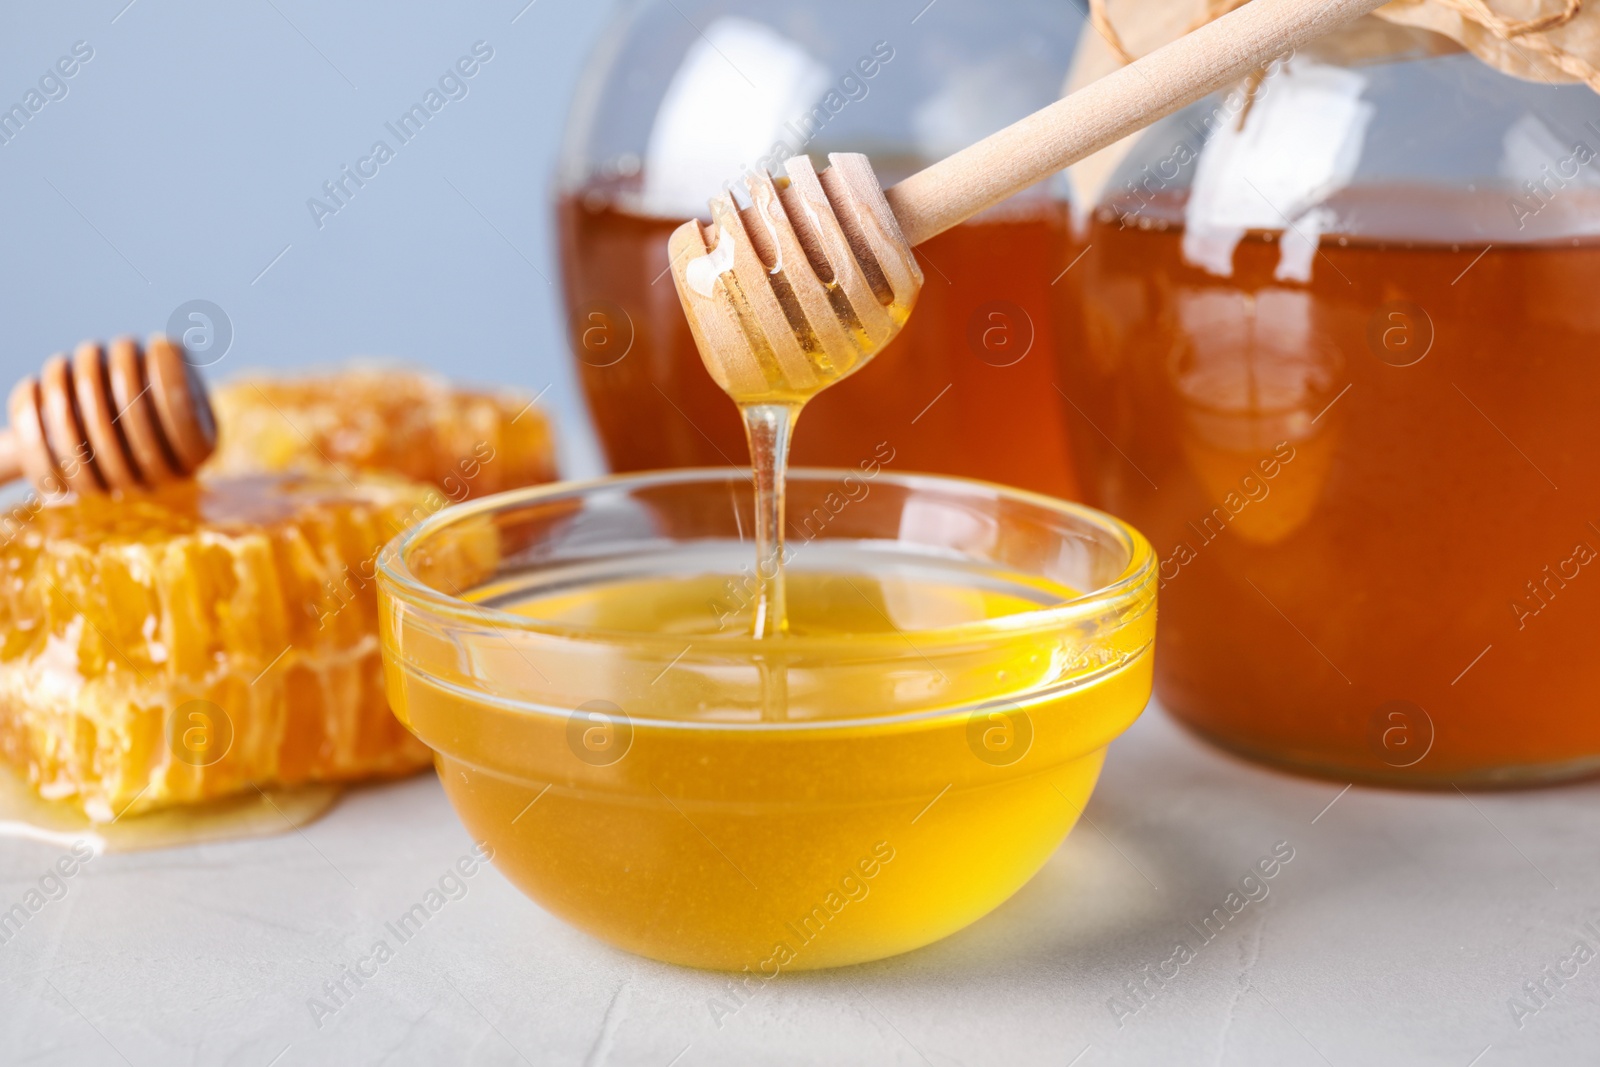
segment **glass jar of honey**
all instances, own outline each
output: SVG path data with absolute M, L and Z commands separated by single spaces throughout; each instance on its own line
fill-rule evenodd
M 1505 75 L 1429 33 L 1388 29 L 1385 48 L 1349 47 L 1366 22 L 1272 66 L 1262 78 L 1172 115 L 1138 137 L 1087 202 L 1084 262 L 1063 281 L 1081 304 L 1083 340 L 1058 348 L 1075 454 L 1089 500 L 1139 525 L 1159 553 L 1163 625 L 1156 689 L 1167 709 L 1202 736 L 1254 758 L 1341 778 L 1440 786 L 1548 781 L 1600 771 L 1600 658 L 1593 653 L 1600 622 L 1600 361 L 1600 98 L 1586 86 L 1539 84 Z
M 887 185 L 1058 98 L 1083 19 L 1075 7 L 1049 0 L 891 8 L 834 0 L 802 0 L 775 6 L 725 0 L 654 0 L 625 7 L 590 61 L 570 115 L 557 198 L 564 293 L 576 366 L 607 459 L 615 471 L 746 463 L 746 441 L 737 411 L 704 370 L 674 290 L 667 259 L 667 237 L 685 218 L 707 215 L 706 200 L 752 167 L 778 170 L 788 156 L 806 153 L 823 166 L 827 152 L 865 151 Z M 792 457 L 796 464 L 854 468 L 886 440 L 896 450 L 896 469 L 968 475 L 1064 496 L 1078 495 L 1052 354 L 1077 327 L 1063 322 L 1063 273 L 1079 252 L 1070 235 L 1064 180 L 1025 193 L 917 249 L 927 281 L 908 327 L 869 367 L 810 402 Z

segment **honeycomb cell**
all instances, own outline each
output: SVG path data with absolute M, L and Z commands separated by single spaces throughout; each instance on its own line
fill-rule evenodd
M 0 752 L 43 797 L 76 805 L 95 821 L 267 787 L 401 774 L 429 764 L 429 752 L 394 719 L 385 700 L 378 646 L 373 571 L 376 553 L 394 534 L 447 503 L 438 491 L 390 475 L 321 473 L 209 478 L 119 499 L 88 498 L 42 509 L 4 527 L 0 542 Z
M 479 391 L 457 387 L 437 377 L 404 369 L 373 366 L 347 368 L 329 374 L 294 378 L 247 378 L 221 386 L 212 394 L 220 433 L 219 446 L 207 470 L 230 474 L 307 470 L 330 465 L 389 472 L 434 485 L 454 501 L 552 480 L 557 476 L 553 429 L 547 416 L 527 397 L 511 391 Z

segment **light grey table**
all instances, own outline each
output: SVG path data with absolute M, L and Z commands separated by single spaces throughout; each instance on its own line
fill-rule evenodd
M 329 816 L 300 833 L 227 844 L 91 859 L 0 953 L 0 1062 L 82 1064 L 502 1063 L 669 1066 L 764 1063 L 963 1064 L 1437 1064 L 1457 1067 L 1600 1062 L 1600 961 L 1574 957 L 1579 940 L 1600 951 L 1599 783 L 1505 794 L 1406 794 L 1293 778 L 1237 761 L 1192 739 L 1154 706 L 1114 748 L 1086 818 L 1033 882 L 987 918 L 944 942 L 896 959 L 833 972 L 785 975 L 729 1015 L 726 978 L 627 956 L 565 926 L 525 899 L 492 869 L 480 870 L 330 1014 L 308 1006 L 352 965 L 471 848 L 433 776 L 353 792 Z M 19 899 L 63 853 L 58 846 L 0 842 L 0 909 Z M 1240 883 L 1274 847 L 1294 855 L 1269 879 Z M 1523 983 L 1542 981 L 1549 995 L 1533 1000 Z M 1166 965 L 1181 940 L 1194 958 Z

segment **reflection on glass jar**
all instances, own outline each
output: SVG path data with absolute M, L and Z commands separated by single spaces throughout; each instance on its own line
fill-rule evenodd
M 1206 491 L 1214 506 L 1200 525 L 1208 529 L 1230 526 L 1240 538 L 1269 545 L 1292 533 L 1310 517 L 1330 467 L 1337 436 L 1338 414 L 1320 418 L 1342 385 L 1343 359 L 1339 349 L 1326 342 L 1327 330 L 1312 326 L 1319 311 L 1307 292 L 1269 287 L 1253 294 L 1219 287 L 1189 286 L 1174 294 L 1180 343 L 1169 372 L 1182 409 L 1181 442 L 1188 469 Z M 1269 479 L 1257 463 L 1269 456 L 1294 463 Z
M 1254 757 L 1330 775 L 1432 785 L 1550 780 L 1600 768 L 1600 663 L 1591 650 L 1600 625 L 1600 423 L 1592 415 L 1599 401 L 1600 175 L 1592 161 L 1600 147 L 1600 99 L 1587 88 L 1532 85 L 1496 72 L 1427 35 L 1410 34 L 1411 50 L 1341 66 L 1338 40 L 1288 60 L 1250 93 L 1218 96 L 1165 120 L 1139 137 L 1095 201 L 1085 237 L 1092 250 L 1069 276 L 1083 302 L 1086 343 L 1061 354 L 1075 453 L 1090 500 L 1143 528 L 1161 557 L 1162 636 L 1156 686 L 1166 708 L 1205 737 Z
M 607 459 L 614 470 L 748 463 L 743 430 L 734 408 L 703 368 L 668 275 L 667 237 L 684 219 L 705 212 L 705 200 L 753 165 L 773 167 L 791 154 L 858 150 L 870 154 L 879 177 L 888 184 L 1052 101 L 1060 92 L 1083 17 L 1074 8 L 1040 0 L 1017 0 L 975 8 L 939 4 L 917 16 L 832 0 L 806 0 L 777 9 L 723 0 L 663 0 L 628 8 L 592 59 L 570 116 L 557 208 L 569 329 L 577 368 Z M 897 453 L 896 468 L 975 476 L 1064 496 L 1077 495 L 1053 360 L 1077 330 L 1060 278 L 1082 249 L 1072 241 L 1062 182 L 1028 192 L 917 249 L 927 281 L 908 327 L 869 366 L 808 404 L 794 447 L 795 464 L 855 467 L 887 442 Z

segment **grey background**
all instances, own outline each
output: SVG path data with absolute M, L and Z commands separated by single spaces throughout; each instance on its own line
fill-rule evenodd
M 0 385 L 35 371 L 47 356 L 83 340 L 163 330 L 173 310 L 191 299 L 210 299 L 225 310 L 236 332 L 230 352 L 206 372 L 215 381 L 251 368 L 309 366 L 366 354 L 425 364 L 467 380 L 512 383 L 539 392 L 562 423 L 568 473 L 591 473 L 600 466 L 567 362 L 549 196 L 564 117 L 576 76 L 613 5 L 575 0 L 423 2 L 247 0 L 225 4 L 180 0 L 97 1 L 0 5 L 0 109 L 9 109 L 79 40 L 95 49 L 60 99 L 46 104 L 0 152 L 0 324 Z M 319 229 L 305 203 L 381 138 L 397 144 L 385 129 L 480 39 L 494 48 L 494 58 L 348 204 Z

